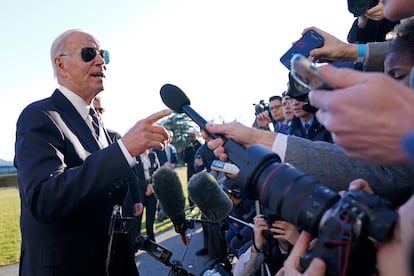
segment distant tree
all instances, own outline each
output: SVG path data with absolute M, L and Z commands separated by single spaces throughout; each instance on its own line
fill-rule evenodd
M 189 142 L 189 137 L 190 139 L 192 133 L 195 131 L 199 132 L 200 129 L 186 114 L 174 113 L 172 115 L 160 121 L 158 124 L 163 126 L 167 129 L 173 131 L 174 137 L 172 143 L 176 147 L 177 151 L 179 160 L 179 164 L 183 164 L 183 156 L 184 150 L 186 146 Z

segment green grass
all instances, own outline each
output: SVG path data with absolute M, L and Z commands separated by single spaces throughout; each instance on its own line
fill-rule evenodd
M 19 223 L 20 209 L 20 203 L 18 191 L 16 188 L 6 188 L 1 190 L 0 191 L 0 261 L 0 266 L 17 263 L 19 259 L 21 238 L 20 233 Z
M 20 254 L 20 246 L 21 240 L 19 223 L 20 209 L 20 202 L 18 190 L 14 187 L 4 188 L 0 189 L 0 262 L 0 266 L 18 263 Z M 176 169 L 178 175 L 183 186 L 184 195 L 187 199 L 187 194 L 186 167 L 181 167 Z M 169 219 L 162 222 L 155 221 L 155 233 L 163 232 L 172 228 L 172 224 Z M 145 233 L 145 215 L 142 222 L 142 233 Z

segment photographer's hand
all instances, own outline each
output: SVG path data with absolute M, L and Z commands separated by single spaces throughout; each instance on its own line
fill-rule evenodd
M 368 193 L 373 193 L 373 191 L 371 187 L 369 186 L 368 182 L 367 182 L 363 179 L 359 178 L 352 181 L 349 185 L 349 190 L 360 190 L 364 191 Z
M 326 265 L 322 259 L 318 258 L 314 258 L 311 263 L 307 270 L 303 273 L 301 272 L 300 261 L 301 256 L 303 256 L 308 249 L 309 245 L 312 240 L 312 236 L 308 233 L 304 231 L 302 231 L 295 245 L 289 255 L 288 259 L 285 261 L 284 266 L 276 275 L 277 276 L 289 275 L 290 276 L 300 275 L 311 276 L 321 276 L 325 275 L 326 269 Z
M 267 110 L 260 113 L 256 116 L 256 120 L 257 124 L 260 128 L 263 128 L 268 127 L 271 122 L 271 120 L 269 116 L 269 111 Z
M 279 243 L 285 251 L 287 251 L 289 244 L 294 245 L 299 237 L 299 232 L 297 228 L 292 224 L 285 221 L 280 220 L 276 220 L 272 225 L 272 228 L 269 230 L 271 231 L 275 234 L 274 238 L 278 239 Z
M 263 233 L 264 230 L 269 230 L 269 227 L 266 221 L 263 217 L 263 215 L 259 214 L 254 217 L 254 244 L 253 248 L 254 248 L 256 252 L 257 249 L 261 250 L 261 249 L 265 243 L 265 241 L 266 241 L 264 236 Z

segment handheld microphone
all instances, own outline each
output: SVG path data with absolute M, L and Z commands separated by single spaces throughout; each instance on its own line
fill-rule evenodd
M 231 200 L 224 192 L 220 187 L 216 180 L 210 173 L 204 171 L 193 175 L 190 179 L 187 186 L 189 198 L 197 205 L 204 216 L 209 220 L 215 222 L 219 222 L 225 219 L 229 215 L 232 210 L 233 205 Z
M 159 201 L 161 207 L 165 214 L 172 222 L 174 226 L 176 232 L 180 234 L 183 243 L 186 247 L 188 244 L 188 239 L 186 233 L 187 228 L 184 210 L 185 206 L 185 198 L 183 193 L 182 186 L 176 171 L 168 167 L 162 166 L 153 174 L 153 187 L 155 195 Z
M 209 132 L 206 128 L 207 121 L 193 109 L 190 105 L 190 100 L 181 89 L 174 85 L 170 84 L 166 84 L 161 87 L 160 92 L 161 98 L 166 106 L 175 112 L 180 113 L 185 113 L 200 127 L 211 137 L 214 139 L 221 137 L 225 142 L 224 146 L 228 155 L 230 160 L 237 160 L 240 162 L 248 162 L 248 160 L 244 146 L 230 139 L 226 139 L 225 137 Z
M 236 164 L 240 170 L 237 176 L 237 181 L 241 188 L 246 194 L 251 195 L 259 194 L 249 188 L 249 183 L 256 183 L 261 171 L 267 166 L 261 166 L 261 164 L 280 162 L 280 159 L 278 155 L 261 145 L 257 144 L 251 146 L 247 148 L 233 140 L 225 138 L 224 135 L 213 134 L 206 129 L 207 122 L 194 110 L 190 106 L 190 100 L 181 89 L 174 85 L 170 84 L 165 84 L 161 87 L 160 94 L 164 104 L 175 112 L 180 113 L 185 113 L 210 136 L 215 139 L 219 138 L 223 139 L 226 152 L 229 160 Z

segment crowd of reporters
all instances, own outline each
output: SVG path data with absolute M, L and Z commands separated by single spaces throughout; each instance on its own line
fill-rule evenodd
M 384 4 L 384 14 L 393 20 L 403 19 L 396 28 L 391 39 L 382 43 L 368 43 L 363 46 L 366 50 L 362 62 L 364 70 L 373 70 L 376 65 L 376 71 L 384 73 L 369 74 L 330 66 L 322 66 L 321 71 L 322 76 L 329 83 L 341 89 L 328 93 L 316 89 L 309 94 L 310 103 L 319 109 L 315 116 L 332 135 L 334 144 L 324 149 L 332 149 L 331 154 L 346 162 L 324 168 L 320 161 L 315 165 L 327 175 L 318 177 L 320 181 L 334 190 L 338 191 L 347 189 L 347 184 L 351 183 L 350 189 L 361 189 L 379 194 L 391 202 L 399 211 L 399 218 L 393 238 L 381 244 L 377 244 L 377 266 L 379 275 L 412 275 L 413 242 L 412 235 L 413 227 L 406 224 L 412 219 L 406 210 L 412 208 L 412 166 L 409 162 L 412 151 L 412 136 L 407 135 L 413 130 L 412 121 L 407 115 L 411 113 L 412 90 L 407 88 L 414 77 L 412 71 L 414 60 L 412 55 L 414 26 L 413 21 L 407 17 L 413 15 L 414 8 L 411 3 L 401 3 L 390 1 Z M 289 159 L 290 148 L 300 145 L 295 138 L 253 129 L 238 123 L 219 125 L 208 125 L 207 129 L 213 133 L 222 133 L 247 146 L 256 143 L 261 143 L 279 153 L 283 161 L 287 161 L 297 167 L 301 167 L 300 157 Z M 325 275 L 326 265 L 322 260 L 316 258 L 305 272 L 301 271 L 298 260 L 307 249 L 312 238 L 306 233 L 302 232 L 283 268 L 278 274 L 299 275 Z M 333 61 L 356 61 L 358 57 L 358 45 L 348 44 L 340 41 L 331 35 L 316 28 L 311 28 L 324 35 L 325 41 L 323 47 L 312 50 L 311 55 L 316 60 L 321 57 L 329 58 Z M 355 181 L 348 181 L 347 177 L 342 178 L 343 183 L 337 186 L 330 179 L 329 174 L 338 174 L 338 169 L 351 175 Z M 223 142 L 217 139 L 208 144 L 224 161 L 227 156 L 221 146 Z M 323 152 L 320 142 L 304 143 L 309 148 L 313 148 L 314 158 L 318 157 L 318 161 L 325 156 L 316 154 Z M 352 163 L 366 169 L 367 175 L 354 171 Z M 373 172 L 379 176 L 379 170 L 388 170 L 387 174 L 380 178 L 373 178 Z M 393 124 L 402 124 L 402 130 L 393 131 Z M 318 169 L 308 166 L 303 171 L 312 173 Z M 357 178 L 371 178 L 368 182 Z M 280 150 L 280 139 L 285 144 Z M 391 77 L 385 77 L 384 72 Z
M 282 161 L 290 164 L 312 176 L 331 189 L 338 192 L 350 189 L 360 189 L 377 194 L 389 201 L 395 209 L 401 207 L 400 216 L 403 212 L 407 217 L 406 206 L 412 205 L 413 171 L 404 154 L 396 161 L 390 157 L 373 160 L 373 156 L 360 153 L 353 155 L 348 147 L 345 151 L 340 147 L 351 143 L 338 143 L 338 137 L 334 126 L 317 119 L 325 117 L 319 115 L 317 101 L 311 101 L 315 94 L 324 93 L 319 91 L 300 95 L 295 91 L 298 87 L 289 76 L 287 88 L 280 96 L 271 96 L 268 101 L 260 111 L 256 106 L 255 121 L 252 128 L 236 122 L 219 125 L 208 125 L 207 129 L 212 133 L 221 133 L 248 147 L 253 144 L 263 144 L 277 153 Z M 235 275 L 253 275 L 259 271 L 273 275 L 277 273 L 298 273 L 301 268 L 297 266 L 297 253 L 287 259 L 297 240 L 301 239 L 297 250 L 302 256 L 312 238 L 305 232 L 300 237 L 301 229 L 280 218 L 268 219 L 273 216 L 256 211 L 256 216 L 251 216 L 254 204 L 250 202 L 244 212 L 236 214 L 241 202 L 249 202 L 229 177 L 221 180 L 221 187 L 233 201 L 234 211 L 230 216 L 243 220 L 252 226 L 246 226 L 230 219 L 226 219 L 225 235 L 228 248 L 228 254 L 236 258 L 231 271 Z M 311 27 L 324 37 L 325 43 L 321 48 L 310 51 L 315 60 L 322 57 L 337 68 L 348 67 L 362 71 L 370 71 L 383 72 L 406 86 L 410 85 L 410 71 L 414 64 L 412 52 L 413 47 L 414 21 L 408 18 L 388 25 L 396 26 L 389 39 L 379 44 L 385 37 L 364 40 L 361 36 L 354 43 L 363 43 L 365 50 L 363 59 L 358 58 L 358 45 L 345 43 L 320 29 Z M 219 159 L 226 160 L 226 154 L 221 146 L 223 141 L 216 139 L 207 143 Z M 409 275 L 410 270 L 408 266 L 413 246 L 412 239 L 408 239 L 410 245 L 404 249 L 406 253 L 396 256 L 404 259 L 405 266 L 400 270 Z M 324 275 L 326 267 L 318 260 L 304 272 L 313 275 Z M 386 276 L 390 268 L 379 256 L 379 273 Z M 359 99 L 358 95 L 352 94 L 348 99 L 362 103 L 374 100 L 375 94 L 372 99 L 365 98 Z M 402 146 L 399 144 L 386 147 L 388 154 L 392 153 L 390 149 Z M 341 123 L 352 128 L 354 120 Z M 366 113 L 362 107 L 359 119 L 363 120 Z M 339 69 L 330 68 L 321 69 L 337 73 Z M 351 29 L 355 39 L 357 22 Z M 380 2 L 371 9 L 384 8 Z M 357 140 L 358 132 L 353 132 L 353 140 Z M 342 60 L 354 66 L 343 66 Z M 385 132 L 389 135 L 393 128 L 387 128 Z M 399 121 L 408 119 L 404 115 Z M 261 205 L 261 210 L 266 212 L 265 207 Z M 387 134 L 377 132 L 383 136 Z
M 413 48 L 414 21 L 409 18 L 412 5 L 404 5 L 411 7 L 403 13 L 407 18 L 394 15 L 379 3 L 391 20 L 400 20 L 389 38 L 381 43 L 370 40 L 356 42 L 363 43 L 365 50 L 363 59 L 358 59 L 358 45 L 348 44 L 317 28 L 311 27 L 324 36 L 325 45 L 310 52 L 315 61 L 319 58 L 330 59 L 333 66 L 322 67 L 322 76 L 336 87 L 353 87 L 352 94 L 347 95 L 342 91 L 340 95 L 328 94 L 332 101 L 324 101 L 323 91 L 313 91 L 304 97 L 298 97 L 288 91 L 293 88 L 291 83 L 281 97 L 273 96 L 269 98 L 268 109 L 256 114 L 255 129 L 236 122 L 219 125 L 208 125 L 207 129 L 212 133 L 221 133 L 246 146 L 259 143 L 270 148 L 281 156 L 282 161 L 287 162 L 315 177 L 325 185 L 337 192 L 350 189 L 360 189 L 377 194 L 389 201 L 400 212 L 399 224 L 405 225 L 410 218 L 407 211 L 412 205 L 413 178 L 412 165 L 408 162 L 412 152 L 412 139 L 407 135 L 412 129 L 410 120 L 407 116 L 412 96 L 410 90 L 403 87 L 412 87 L 414 77 L 412 71 L 414 63 Z M 400 262 L 399 275 L 412 275 L 411 261 L 413 253 L 412 225 L 403 231 L 399 225 L 393 239 L 378 247 L 377 258 L 379 275 L 394 275 L 393 266 L 389 260 Z M 297 258 L 303 254 L 312 238 L 306 233 L 302 233 L 298 247 L 290 259 L 284 262 L 285 266 L 279 274 L 300 275 Z M 240 259 L 234 266 L 234 275 L 248 275 L 260 267 L 248 271 L 244 258 L 251 259 L 252 255 L 260 253 L 262 248 L 255 231 L 250 250 L 238 255 Z M 342 67 L 337 61 L 360 63 L 359 67 L 364 71 L 383 72 L 379 74 L 354 73 Z M 326 267 L 319 259 L 304 272 L 307 275 L 324 275 Z M 220 139 L 215 139 L 208 144 L 222 160 L 226 160 L 227 156 Z M 356 76 L 361 83 L 363 76 L 370 76 L 369 86 L 360 88 L 352 85 L 350 78 Z M 322 131 L 324 135 L 313 137 L 305 123 L 310 121 L 312 125 L 316 122 Z M 314 108 L 309 120 L 301 120 L 300 109 L 307 104 Z M 403 123 L 404 130 L 394 133 L 392 125 Z M 263 222 L 264 216 L 260 215 L 255 218 L 255 228 L 258 220 L 269 228 L 269 222 Z M 293 109 L 295 116 L 291 118 L 279 115 L 289 111 Z M 400 245 L 393 240 L 403 238 L 407 243 Z M 397 80 L 403 85 L 397 85 L 390 78 Z M 401 106 L 406 113 L 397 110 L 397 106 Z M 390 117 L 380 114 L 392 112 Z M 405 136 L 405 148 L 404 152 L 402 140 Z M 362 123 L 366 119 L 373 125 Z M 352 111 L 345 109 L 353 104 Z M 398 254 L 393 255 L 391 250 L 397 250 Z M 343 84 L 338 76 L 343 76 Z M 386 101 L 396 105 L 391 107 Z M 296 108 L 298 101 L 303 103 Z M 379 84 L 385 85 L 380 90 Z M 332 118 L 338 119 L 334 124 Z M 396 137 L 390 140 L 385 137 Z M 302 154 L 294 154 L 300 150 Z M 275 113 L 279 108 L 281 113 Z M 408 102 L 402 103 L 405 98 Z M 385 77 L 384 73 L 391 77 Z

